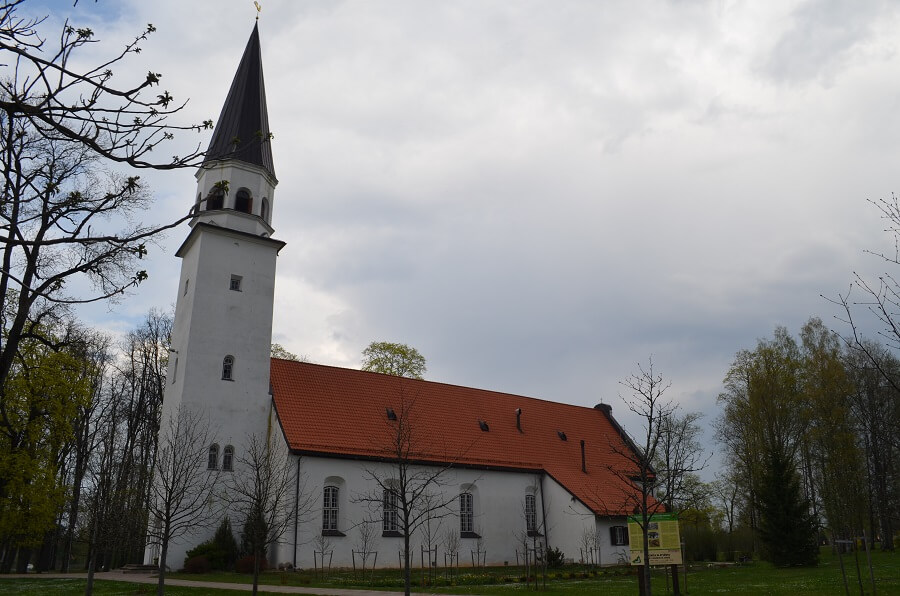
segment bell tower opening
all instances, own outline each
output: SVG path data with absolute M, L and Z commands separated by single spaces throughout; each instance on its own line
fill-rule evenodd
M 224 199 L 225 197 L 224 190 L 220 188 L 216 188 L 211 191 L 207 198 L 206 206 L 205 210 L 220 210 L 224 208 Z
M 235 210 L 245 213 L 250 214 L 252 213 L 252 206 L 253 200 L 248 190 L 242 188 L 236 193 L 235 200 Z

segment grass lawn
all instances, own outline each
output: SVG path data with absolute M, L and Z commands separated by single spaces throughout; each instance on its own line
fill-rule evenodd
M 739 566 L 720 567 L 696 564 L 688 575 L 688 593 L 693 596 L 719 594 L 800 596 L 805 595 L 842 595 L 844 591 L 838 558 L 827 549 L 823 550 L 819 566 L 812 568 L 777 569 L 764 562 L 755 562 Z M 637 581 L 630 569 L 607 569 L 597 574 L 578 566 L 571 566 L 550 571 L 546 589 L 541 592 L 548 595 L 569 595 L 601 592 L 605 596 L 634 596 L 637 592 Z M 528 593 L 529 587 L 519 581 L 522 570 L 513 566 L 474 571 L 462 570 L 455 581 L 448 581 L 441 575 L 435 585 L 421 586 L 421 573 L 413 570 L 413 591 L 454 594 L 509 595 Z M 379 571 L 370 579 L 363 581 L 344 571 L 334 571 L 322 578 L 307 572 L 266 572 L 261 577 L 261 584 L 303 586 L 308 587 L 402 591 L 402 581 L 397 570 Z M 0 579 L 0 593 L 46 595 L 83 593 L 85 581 L 76 579 L 42 579 L 38 576 L 33 579 Z M 900 553 L 883 553 L 875 551 L 872 556 L 878 595 L 900 594 Z M 156 586 L 104 581 L 99 573 L 95 593 L 104 595 L 153 594 Z M 168 574 L 181 579 L 239 583 L 250 583 L 250 576 L 232 573 Z M 851 595 L 860 594 L 854 557 L 845 555 L 844 561 Z M 654 573 L 653 592 L 659 595 L 671 592 L 662 573 Z M 204 589 L 167 586 L 167 594 L 190 595 L 208 593 Z M 864 552 L 859 558 L 865 594 L 872 594 Z M 215 592 L 223 595 L 240 593 L 228 590 Z
M 34 579 L 0 579 L 0 594 L 31 596 L 45 596 L 80 595 L 84 594 L 86 579 L 41 579 L 37 575 Z M 156 585 L 140 584 L 124 582 L 95 580 L 93 593 L 99 596 L 125 596 L 144 595 L 151 596 L 156 593 Z M 194 588 L 186 588 L 174 586 L 166 586 L 166 595 L 181 596 L 198 596 L 202 594 L 208 594 L 209 590 Z M 216 590 L 214 594 L 224 596 L 247 596 L 248 592 L 236 590 Z

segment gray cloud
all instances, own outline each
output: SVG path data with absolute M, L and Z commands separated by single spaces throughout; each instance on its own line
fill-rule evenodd
M 839 3 L 736 4 L 712 2 L 453 2 L 295 2 L 268 0 L 260 21 L 278 186 L 274 207 L 275 236 L 289 241 L 278 260 L 275 341 L 318 362 L 357 367 L 361 349 L 375 338 L 412 343 L 428 358 L 429 379 L 592 405 L 604 399 L 631 425 L 618 397 L 620 381 L 650 356 L 673 382 L 672 395 L 713 422 L 716 395 L 733 356 L 782 324 L 795 331 L 812 314 L 832 323 L 835 308 L 819 297 L 845 290 L 852 270 L 879 270 L 861 250 L 884 242 L 877 216 L 864 199 L 890 195 L 900 152 L 895 114 L 900 92 L 894 10 L 884 3 L 844 9 Z M 122 2 L 108 19 L 104 3 L 78 3 L 102 39 L 122 40 L 151 20 L 160 30 L 143 51 L 134 72 L 158 69 L 174 94 L 192 97 L 183 117 L 197 121 L 217 115 L 254 17 L 244 2 Z M 151 280 L 114 311 L 86 310 L 89 319 L 121 329 L 151 306 L 166 306 L 174 300 L 179 262 L 172 253 L 187 231 L 178 230 L 151 256 Z M 195 186 L 189 172 L 150 175 L 159 205 L 149 217 L 165 219 L 188 207 Z M 177 140 L 186 148 L 198 138 L 187 134 Z

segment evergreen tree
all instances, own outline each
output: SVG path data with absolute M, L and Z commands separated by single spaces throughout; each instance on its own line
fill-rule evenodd
M 233 570 L 238 554 L 238 545 L 233 534 L 229 518 L 225 517 L 216 532 L 212 540 L 216 548 L 221 554 L 221 558 L 222 569 L 227 570 Z
M 766 558 L 777 566 L 815 566 L 818 560 L 818 552 L 815 523 L 810 511 L 809 504 L 802 494 L 798 475 L 790 458 L 783 448 L 773 445 L 767 451 L 764 458 L 765 466 L 762 473 L 759 493 L 760 519 L 759 530 Z

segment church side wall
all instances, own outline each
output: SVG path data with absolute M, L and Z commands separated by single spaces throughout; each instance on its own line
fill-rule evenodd
M 441 477 L 441 491 L 444 497 L 455 499 L 443 518 L 433 522 L 433 532 L 439 566 L 444 566 L 447 532 L 460 533 L 459 501 L 456 497 L 463 491 L 473 494 L 473 529 L 480 538 L 460 538 L 459 543 L 459 566 L 471 566 L 479 548 L 487 565 L 513 565 L 524 560 L 524 543 L 526 539 L 525 500 L 528 493 L 536 496 L 539 532 L 547 537 L 551 546 L 558 546 L 569 558 L 579 559 L 578 548 L 583 528 L 594 529 L 594 515 L 556 482 L 545 476 L 542 485 L 540 473 L 460 469 L 449 469 Z M 403 545 L 403 538 L 383 536 L 381 494 L 371 476 L 372 472 L 383 478 L 395 476 L 397 467 L 382 463 L 323 457 L 301 456 L 300 463 L 302 481 L 313 502 L 312 510 L 298 522 L 296 536 L 292 527 L 286 532 L 272 557 L 272 562 L 278 564 L 290 563 L 303 568 L 313 568 L 314 551 L 322 551 L 323 491 L 325 486 L 337 486 L 339 497 L 338 530 L 345 536 L 325 536 L 325 551 L 332 551 L 331 567 L 352 567 L 354 550 L 360 551 L 360 526 L 366 523 L 373 524 L 378 567 L 399 567 Z M 421 527 L 414 535 L 410 545 L 415 567 L 420 567 L 421 549 L 427 540 Z M 364 502 L 365 497 L 376 498 L 374 503 Z M 532 548 L 536 538 L 530 537 L 527 542 Z M 544 510 L 547 518 L 546 527 L 542 523 Z
M 563 554 L 565 558 L 578 561 L 582 558 L 581 551 L 582 536 L 586 532 L 593 533 L 595 524 L 595 514 L 561 485 L 549 476 L 544 479 L 544 493 L 547 512 L 546 525 L 546 532 L 549 548 L 558 548 Z
M 629 545 L 616 545 L 612 544 L 611 531 L 612 526 L 627 527 L 627 521 L 625 517 L 598 517 L 596 523 L 596 528 L 599 545 L 599 559 L 597 563 L 604 566 L 627 564 L 629 557 Z M 624 535 L 627 537 L 627 530 Z

